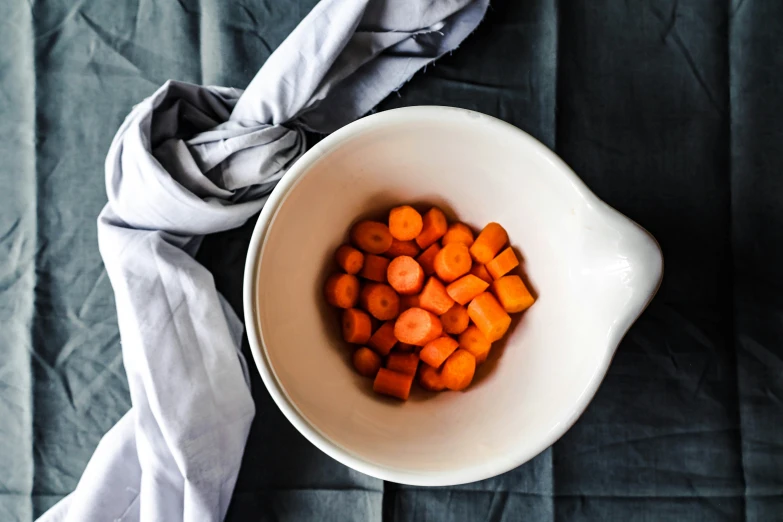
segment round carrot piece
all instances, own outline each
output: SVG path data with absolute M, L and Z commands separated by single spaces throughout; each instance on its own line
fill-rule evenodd
M 348 245 L 342 245 L 336 250 L 335 257 L 336 261 L 341 268 L 347 273 L 353 275 L 359 273 L 364 264 L 364 254 L 360 251 Z
M 414 376 L 393 371 L 385 368 L 380 368 L 377 373 L 373 385 L 373 390 L 377 393 L 391 396 L 403 400 L 408 399 Z
M 423 227 L 423 218 L 415 209 L 406 205 L 393 208 L 390 212 L 389 219 L 389 229 L 392 236 L 401 241 L 406 241 L 415 239 L 421 232 Z
M 482 264 L 487 264 L 495 257 L 508 242 L 508 234 L 502 226 L 493 222 L 485 226 L 470 248 L 470 252 L 473 258 L 478 262 Z
M 464 305 L 468 303 L 474 298 L 486 290 L 490 286 L 487 282 L 471 274 L 467 274 L 446 286 L 446 291 L 452 299 L 458 303 Z
M 508 275 L 500 278 L 492 284 L 492 290 L 505 311 L 509 313 L 515 313 L 523 311 L 530 307 L 533 303 L 534 299 L 520 277 L 516 275 Z
M 423 362 L 435 368 L 439 368 L 448 357 L 459 347 L 459 343 L 454 339 L 448 336 L 442 336 L 427 343 L 420 352 L 419 356 Z
M 463 390 L 469 386 L 475 373 L 476 361 L 473 355 L 466 350 L 458 349 L 444 362 L 441 372 L 442 379 L 445 387 L 451 390 L 458 391 Z
M 442 377 L 439 370 L 426 364 L 420 366 L 419 373 L 419 384 L 425 389 L 431 391 L 441 391 L 445 389 Z
M 491 348 L 491 344 L 487 339 L 475 325 L 470 325 L 459 337 L 459 347 L 471 353 L 476 358 L 476 364 L 482 364 L 487 358 Z
M 486 282 L 491 284 L 493 282 L 493 278 L 487 270 L 485 265 L 478 263 L 474 263 L 470 271 L 470 274 L 474 275 L 479 278 Z
M 399 297 L 391 287 L 385 284 L 377 283 L 372 283 L 364 286 L 361 292 L 360 301 L 362 308 L 369 312 L 374 317 L 382 321 L 387 321 L 395 318 L 399 313 Z
M 361 347 L 354 352 L 352 358 L 354 367 L 360 375 L 367 377 L 375 377 L 375 376 L 382 365 L 382 360 L 380 356 L 368 348 L 366 347 Z
M 454 305 L 454 301 L 448 294 L 445 287 L 442 282 L 433 276 L 428 279 L 422 291 L 419 295 L 419 307 L 429 311 L 438 315 L 445 313 Z
M 353 226 L 350 233 L 351 240 L 358 248 L 369 254 L 382 254 L 390 248 L 392 241 L 392 237 L 387 226 L 382 223 L 371 221 L 361 221 Z
M 401 295 L 414 295 L 421 291 L 424 281 L 424 271 L 416 260 L 408 256 L 399 256 L 392 260 L 388 265 L 386 276 L 390 285 Z
M 342 331 L 344 340 L 349 343 L 356 344 L 365 344 L 370 340 L 372 332 L 372 324 L 369 315 L 363 311 L 353 308 L 344 310 L 342 317 Z
M 450 309 L 440 316 L 444 331 L 450 334 L 459 334 L 463 332 L 468 328 L 469 322 L 469 318 L 466 307 L 459 304 L 454 304 Z
M 446 233 L 448 226 L 445 215 L 438 207 L 432 207 L 423 217 L 423 227 L 420 234 L 416 237 L 416 241 L 420 248 L 425 249 L 440 239 Z
M 424 271 L 425 275 L 429 276 L 435 273 L 434 262 L 435 258 L 441 249 L 438 243 L 434 243 L 430 246 L 416 258 Z
M 461 243 L 452 243 L 443 247 L 435 257 L 434 264 L 434 268 L 436 273 L 441 280 L 446 283 L 450 283 L 469 272 L 471 268 L 472 264 L 471 256 L 467 246 Z
M 424 346 L 430 341 L 439 337 L 442 335 L 442 325 L 438 317 L 429 311 L 419 308 L 411 308 L 402 313 L 395 323 L 394 333 L 396 338 L 403 343 L 419 346 Z
M 359 281 L 354 275 L 346 274 L 333 274 L 327 279 L 324 290 L 326 299 L 329 304 L 336 307 L 345 309 L 354 307 L 359 297 L 360 286 Z
M 397 343 L 397 339 L 394 335 L 394 321 L 387 321 L 375 331 L 369 340 L 368 345 L 381 355 L 387 355 Z
M 508 247 L 500 253 L 491 261 L 486 265 L 486 269 L 495 280 L 500 278 L 518 266 L 519 262 L 512 248 Z
M 461 243 L 470 248 L 474 241 L 473 231 L 468 226 L 463 223 L 452 223 L 449 227 L 442 239 L 441 242 L 443 246 L 454 243 Z
M 403 255 L 414 257 L 418 256 L 421 251 L 415 241 L 412 240 L 408 241 L 401 241 L 393 238 L 391 246 L 384 254 L 386 257 L 393 258 Z
M 387 369 L 409 375 L 415 375 L 419 364 L 419 356 L 414 353 L 391 353 L 387 358 L 386 367 Z
M 387 269 L 390 263 L 388 258 L 372 254 L 368 254 L 365 258 L 363 268 L 359 274 L 361 278 L 383 283 L 387 281 Z
M 511 322 L 511 318 L 492 294 L 484 292 L 473 299 L 468 306 L 468 311 L 469 317 L 490 342 L 494 342 L 503 337 L 507 331 Z

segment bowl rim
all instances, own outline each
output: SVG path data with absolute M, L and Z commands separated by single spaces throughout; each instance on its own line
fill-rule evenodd
M 598 198 L 561 158 L 535 138 L 517 127 L 491 116 L 471 110 L 444 106 L 415 106 L 393 109 L 373 114 L 355 121 L 327 136 L 302 155 L 283 176 L 268 198 L 256 222 L 248 248 L 243 277 L 243 309 L 246 331 L 253 358 L 266 388 L 288 421 L 313 444 L 322 451 L 342 464 L 376 478 L 416 486 L 450 486 L 483 480 L 509 471 L 532 459 L 549 447 L 567 432 L 582 414 L 595 395 L 624 336 L 648 305 L 659 289 L 663 276 L 663 257 L 659 244 L 649 232 Z M 519 452 L 498 457 L 484 463 L 459 470 L 424 472 L 393 468 L 370 462 L 330 439 L 308 420 L 289 397 L 280 383 L 270 362 L 261 335 L 258 317 L 255 313 L 257 269 L 261 260 L 268 232 L 279 210 L 292 190 L 316 162 L 351 138 L 384 125 L 404 123 L 424 119 L 460 119 L 466 116 L 527 142 L 536 152 L 561 172 L 586 202 L 611 219 L 630 222 L 643 233 L 657 252 L 658 260 L 650 275 L 651 291 L 630 310 L 637 310 L 624 318 L 624 325 L 612 331 L 604 357 L 576 403 L 572 406 L 567 416 L 536 445 L 520 446 Z

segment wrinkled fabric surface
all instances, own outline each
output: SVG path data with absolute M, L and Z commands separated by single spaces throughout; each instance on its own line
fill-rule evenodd
M 779 146 L 783 133 L 783 4 L 771 1 L 662 0 L 657 2 L 494 0 L 483 24 L 452 56 L 446 56 L 382 103 L 380 109 L 419 104 L 453 105 L 490 113 L 526 130 L 560 154 L 601 198 L 650 230 L 661 243 L 667 265 L 659 295 L 624 340 L 594 401 L 574 427 L 555 445 L 530 462 L 502 476 L 470 485 L 429 489 L 382 483 L 338 464 L 305 441 L 278 411 L 253 368 L 250 373 L 256 412 L 227 520 L 426 521 L 576 520 L 593 521 L 783 521 L 783 299 L 783 252 L 777 244 L 783 227 L 783 154 Z M 13 1 L 0 3 L 0 170 L 3 182 L 0 214 L 0 521 L 31 520 L 73 490 L 99 440 L 131 406 L 121 354 L 113 293 L 98 252 L 95 218 L 106 202 L 102 163 L 114 134 L 129 110 L 170 78 L 200 84 L 244 86 L 316 2 L 146 0 L 106 3 L 87 0 Z M 238 229 L 206 237 L 197 255 L 240 316 L 243 261 L 253 219 Z

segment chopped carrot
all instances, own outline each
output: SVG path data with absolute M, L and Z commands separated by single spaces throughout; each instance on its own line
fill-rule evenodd
M 342 317 L 342 331 L 344 340 L 349 343 L 356 344 L 365 344 L 370 339 L 372 332 L 372 325 L 369 315 L 363 311 L 353 308 L 344 310 Z
M 368 345 L 379 354 L 385 356 L 390 352 L 397 342 L 397 340 L 394 334 L 394 321 L 388 321 L 378 328 L 372 335 L 369 340 Z
M 459 304 L 455 304 L 450 309 L 440 316 L 444 331 L 450 334 L 460 334 L 469 326 L 469 318 L 466 307 Z
M 448 336 L 442 336 L 427 343 L 420 352 L 419 356 L 423 362 L 435 368 L 439 368 L 448 357 L 459 347 L 459 343 L 454 339 Z
M 362 307 L 374 317 L 382 321 L 394 319 L 399 313 L 399 297 L 390 286 L 380 283 L 371 283 L 364 286 L 361 291 L 360 300 Z
M 486 269 L 495 280 L 500 278 L 518 266 L 519 262 L 512 248 L 508 247 L 495 257 L 493 260 L 486 264 Z
M 401 295 L 413 295 L 417 294 L 421 291 L 424 281 L 424 274 L 423 270 L 417 261 L 411 257 L 407 256 L 399 256 L 392 260 L 388 265 L 386 276 L 390 285 Z
M 473 322 L 489 341 L 493 342 L 501 338 L 506 332 L 510 326 L 511 318 L 492 294 L 487 292 L 484 292 L 473 299 L 468 306 L 468 313 L 470 318 Z
M 475 325 L 470 325 L 459 337 L 459 347 L 471 353 L 476 358 L 476 364 L 482 364 L 487 358 L 491 348 L 491 344 L 487 339 Z
M 438 315 L 442 314 L 449 310 L 454 304 L 454 300 L 449 296 L 443 283 L 434 276 L 429 278 L 424 287 L 419 295 L 419 307 L 429 311 Z
M 423 227 L 420 233 L 415 239 L 420 248 L 425 249 L 440 239 L 446 233 L 448 225 L 444 214 L 438 207 L 432 207 L 423 217 Z
M 419 295 L 417 294 L 415 295 L 404 295 L 400 296 L 400 313 L 410 308 L 419 308 Z
M 421 251 L 415 241 L 411 240 L 407 241 L 401 241 L 393 238 L 391 246 L 384 254 L 386 257 L 393 258 L 403 255 L 414 257 L 418 256 Z
M 391 396 L 403 400 L 407 400 L 409 396 L 411 387 L 413 382 L 414 376 L 390 370 L 385 368 L 380 368 L 377 373 L 373 385 L 373 390 L 377 393 Z
M 419 382 L 421 386 L 427 390 L 434 391 L 441 391 L 445 388 L 442 377 L 438 369 L 432 367 L 426 364 L 420 366 L 419 373 Z
M 359 298 L 360 284 L 358 279 L 354 275 L 337 273 L 330 276 L 327 280 L 325 286 L 325 296 L 329 304 L 336 307 L 345 309 L 354 307 Z
M 449 283 L 468 273 L 472 267 L 472 262 L 468 247 L 461 243 L 453 243 L 443 247 L 436 256 L 434 262 L 435 271 L 439 278 L 445 283 Z
M 362 278 L 377 282 L 385 283 L 387 280 L 387 269 L 390 263 L 390 260 L 382 256 L 371 254 L 367 254 L 365 257 L 364 266 L 359 274 Z
M 390 211 L 389 220 L 389 229 L 392 236 L 396 239 L 403 241 L 413 240 L 421 233 L 423 226 L 423 219 L 420 213 L 410 206 L 405 205 L 394 208 Z
M 386 368 L 390 370 L 410 375 L 415 375 L 419 364 L 419 356 L 414 353 L 392 353 L 387 357 Z
M 352 358 L 354 367 L 360 375 L 367 377 L 375 377 L 382 364 L 382 360 L 380 356 L 371 350 L 365 347 L 359 347 L 354 353 Z
M 416 351 L 417 355 L 418 351 L 414 350 L 417 348 L 421 348 L 410 344 L 402 343 L 398 343 L 396 346 L 396 350 L 400 352 L 412 352 Z
M 469 386 L 475 373 L 476 361 L 473 355 L 466 350 L 458 349 L 444 362 L 441 374 L 443 382 L 446 388 L 456 391 L 463 390 Z
M 382 254 L 388 250 L 392 242 L 392 236 L 387 226 L 382 223 L 371 221 L 361 221 L 353 226 L 350 233 L 351 240 L 358 248 L 369 254 Z
M 508 237 L 507 233 L 503 227 L 497 223 L 492 222 L 485 226 L 476 239 L 470 248 L 470 252 L 474 260 L 483 264 L 489 263 L 500 251 L 508 242 Z
M 478 263 L 474 262 L 470 272 L 472 274 L 486 282 L 491 284 L 493 281 L 492 277 L 486 269 L 485 265 Z
M 429 276 L 435 273 L 435 269 L 434 265 L 435 259 L 441 248 L 437 243 L 434 243 L 430 246 L 416 258 L 424 271 L 425 275 Z
M 473 231 L 468 226 L 463 223 L 453 223 L 448 229 L 441 241 L 443 246 L 454 243 L 461 243 L 470 248 L 474 241 Z
M 337 250 L 335 254 L 335 258 L 339 266 L 347 273 L 353 275 L 359 273 L 364 264 L 364 254 L 360 251 L 348 245 L 342 245 Z
M 471 274 L 467 274 L 448 285 L 446 290 L 450 297 L 459 304 L 464 305 L 468 303 L 474 298 L 486 290 L 490 286 L 487 282 Z
M 419 346 L 424 346 L 430 341 L 442 335 L 442 325 L 439 318 L 430 312 L 421 308 L 412 308 L 402 313 L 395 323 L 394 333 L 396 338 L 403 343 Z
M 506 312 L 511 313 L 515 313 L 523 311 L 530 307 L 533 303 L 534 299 L 522 280 L 519 275 L 508 275 L 502 277 L 493 283 L 492 288 L 493 292 Z

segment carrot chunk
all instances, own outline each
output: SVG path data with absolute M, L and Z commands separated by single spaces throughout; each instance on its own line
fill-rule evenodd
M 442 335 L 442 325 L 439 318 L 435 315 L 428 311 L 420 308 L 412 308 L 402 313 L 395 322 L 394 333 L 396 338 L 402 343 L 420 346 L 424 346 L 430 341 Z
M 453 282 L 446 287 L 446 291 L 453 300 L 462 305 L 469 303 L 472 299 L 486 290 L 490 286 L 487 282 L 471 274 L 467 274 Z
M 508 237 L 507 233 L 503 227 L 497 223 L 488 223 L 480 233 L 470 248 L 470 252 L 474 260 L 480 263 L 485 264 L 491 261 L 508 241 Z
M 466 307 L 459 304 L 455 304 L 446 312 L 440 316 L 444 331 L 450 334 L 460 334 L 468 328 L 469 322 L 469 316 Z
M 394 319 L 399 313 L 399 297 L 390 286 L 380 283 L 371 283 L 364 286 L 360 295 L 360 301 L 362 308 L 369 312 L 374 318 L 384 321 Z
M 515 313 L 523 311 L 530 307 L 534 301 L 533 297 L 522 280 L 519 275 L 508 275 L 500 278 L 492 284 L 492 288 L 493 292 L 506 312 L 511 313 Z
M 435 271 L 439 278 L 445 283 L 449 283 L 468 273 L 472 267 L 472 262 L 468 247 L 461 243 L 453 243 L 443 247 L 436 256 L 434 262 Z
M 443 246 L 454 243 L 461 243 L 470 248 L 474 241 L 473 231 L 468 226 L 463 223 L 453 223 L 448 229 L 441 241 Z
M 365 255 L 364 265 L 359 275 L 363 278 L 373 281 L 383 283 L 387 281 L 387 269 L 391 261 L 385 257 L 372 254 Z
M 333 274 L 327 280 L 325 286 L 325 296 L 329 304 L 336 307 L 345 309 L 354 307 L 359 297 L 360 286 L 359 281 L 354 275 L 346 274 Z
M 377 393 L 391 396 L 403 400 L 407 400 L 409 395 L 414 376 L 393 371 L 385 368 L 380 368 L 377 373 L 373 385 L 373 390 Z
M 386 364 L 387 369 L 409 375 L 415 375 L 419 364 L 419 356 L 414 353 L 393 353 L 388 356 Z
M 424 271 L 418 262 L 410 256 L 399 256 L 392 260 L 388 265 L 386 277 L 389 283 L 399 294 L 406 295 L 412 295 L 417 294 L 421 291 L 424 281 Z
M 459 347 L 459 343 L 454 339 L 448 336 L 442 336 L 427 343 L 420 352 L 419 356 L 423 362 L 435 368 L 439 368 L 448 357 Z
M 475 325 L 470 325 L 459 337 L 459 347 L 471 353 L 476 358 L 476 364 L 482 364 L 487 358 L 491 348 L 491 344 L 487 339 Z
M 364 264 L 364 254 L 360 251 L 348 245 L 342 245 L 336 250 L 335 257 L 336 261 L 342 270 L 349 274 L 353 275 L 360 272 Z
M 386 257 L 393 258 L 403 255 L 409 256 L 414 258 L 419 255 L 421 251 L 415 241 L 411 240 L 407 241 L 401 241 L 393 238 L 391 246 L 384 254 Z
M 423 217 L 423 227 L 420 233 L 415 239 L 420 248 L 425 249 L 440 239 L 446 233 L 448 226 L 445 215 L 438 207 L 432 207 Z
M 342 317 L 342 331 L 344 340 L 349 343 L 356 344 L 366 344 L 370 339 L 372 331 L 372 324 L 369 315 L 363 311 L 353 308 L 344 310 Z
M 512 248 L 508 247 L 495 257 L 493 260 L 486 264 L 486 269 L 495 280 L 500 278 L 518 266 L 519 266 L 519 262 Z
M 368 345 L 380 355 L 387 355 L 397 343 L 397 339 L 394 335 L 394 321 L 388 321 L 378 328 L 372 335 L 369 340 Z
M 419 307 L 429 311 L 438 315 L 442 314 L 449 310 L 454 304 L 454 300 L 449 296 L 444 285 L 435 277 L 430 277 L 419 295 Z
M 485 265 L 478 263 L 474 263 L 470 272 L 472 274 L 486 282 L 491 284 L 493 282 L 493 278 L 486 269 Z
M 441 391 L 445 389 L 442 377 L 438 369 L 432 367 L 426 364 L 420 366 L 419 373 L 419 382 L 421 386 L 427 390 L 434 391 Z
M 489 341 L 493 342 L 501 338 L 506 332 L 510 326 L 511 318 L 492 294 L 487 292 L 484 292 L 473 299 L 468 306 L 468 313 L 470 318 L 473 322 Z
M 359 347 L 353 354 L 352 358 L 354 367 L 360 375 L 367 377 L 375 377 L 382 364 L 382 360 L 380 356 L 371 350 L 365 347 Z
M 423 226 L 423 218 L 415 209 L 406 205 L 394 208 L 390 211 L 389 220 L 389 229 L 392 236 L 396 239 L 403 241 L 413 240 L 422 232 Z
M 437 243 L 433 243 L 416 258 L 424 271 L 425 275 L 429 276 L 435 273 L 435 269 L 434 265 L 435 259 L 441 248 Z
M 463 390 L 469 386 L 475 373 L 476 361 L 473 355 L 466 350 L 458 349 L 444 362 L 441 374 L 445 388 L 456 391 Z
M 371 221 L 361 221 L 353 226 L 350 233 L 351 240 L 358 248 L 369 254 L 381 254 L 387 251 L 391 245 L 392 241 L 392 236 L 387 226 L 382 223 Z

